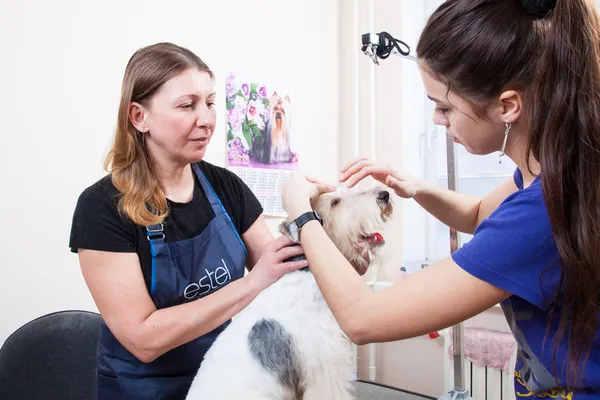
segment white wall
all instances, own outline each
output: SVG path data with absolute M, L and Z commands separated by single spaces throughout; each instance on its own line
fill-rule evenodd
M 63 309 L 96 309 L 81 276 L 77 258 L 68 248 L 70 225 L 74 206 L 81 191 L 104 175 L 102 163 L 114 130 L 123 71 L 131 54 L 140 47 L 160 41 L 171 41 L 191 49 L 207 62 L 216 73 L 220 122 L 206 157 L 208 161 L 223 166 L 225 156 L 224 79 L 230 71 L 289 90 L 294 108 L 294 134 L 303 138 L 298 144 L 301 159 L 311 153 L 318 162 L 301 164 L 304 172 L 330 180 L 337 178 L 338 101 L 338 0 L 270 1 L 266 0 L 190 1 L 168 2 L 155 0 L 107 2 L 26 0 L 0 2 L 0 124 L 2 143 L 0 161 L 1 207 L 4 227 L 0 234 L 0 322 L 0 343 L 22 324 L 45 313 Z M 269 221 L 273 227 L 278 221 Z

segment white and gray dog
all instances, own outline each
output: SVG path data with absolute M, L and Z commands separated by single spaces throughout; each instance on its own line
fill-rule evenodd
M 234 318 L 208 351 L 188 393 L 187 400 L 300 400 L 352 400 L 351 389 L 352 358 L 351 343 L 340 328 L 328 307 L 308 266 L 306 270 L 295 271 L 285 275 L 265 290 Z M 374 262 L 385 242 L 381 231 L 392 214 L 393 206 L 388 191 L 375 189 L 361 192 L 339 191 L 321 195 L 312 206 L 322 215 L 324 228 L 332 241 L 360 275 L 364 275 Z M 287 220 L 280 224 L 280 231 L 289 236 Z

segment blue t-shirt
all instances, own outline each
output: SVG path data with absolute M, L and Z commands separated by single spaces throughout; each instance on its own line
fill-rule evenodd
M 507 197 L 491 215 L 480 223 L 470 241 L 466 243 L 452 255 L 455 262 L 472 275 L 513 294 L 501 304 L 510 327 L 518 343 L 518 354 L 515 375 L 515 388 L 517 397 L 566 399 L 579 400 L 600 398 L 600 332 L 597 333 L 584 373 L 583 387 L 591 393 L 568 393 L 554 388 L 566 387 L 565 367 L 567 362 L 568 336 L 561 342 L 556 359 L 558 385 L 554 377 L 552 361 L 560 308 L 556 309 L 554 319 L 547 332 L 549 312 L 559 286 L 560 266 L 559 255 L 543 197 L 540 176 L 529 187 L 523 188 L 522 173 L 517 169 L 514 174 L 514 181 L 519 190 Z

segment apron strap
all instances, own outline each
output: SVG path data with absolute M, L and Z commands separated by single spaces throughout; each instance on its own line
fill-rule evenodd
M 156 283 L 156 258 L 157 252 L 156 245 L 163 243 L 165 238 L 164 231 L 164 225 L 161 223 L 149 226 L 146 227 L 146 236 L 150 244 L 151 258 L 151 295 L 154 295 Z
M 197 163 L 192 164 L 193 169 L 196 174 L 213 210 L 215 216 L 222 215 L 226 217 L 238 240 L 242 246 L 246 255 L 248 254 L 247 249 L 237 230 L 225 208 L 213 189 L 205 175 L 202 171 Z

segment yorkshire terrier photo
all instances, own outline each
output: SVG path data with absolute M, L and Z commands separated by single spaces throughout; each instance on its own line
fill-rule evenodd
M 262 137 L 253 136 L 253 141 L 249 156 L 259 162 L 265 164 L 289 163 L 292 162 L 293 156 L 290 147 L 290 98 L 286 95 L 283 99 L 275 91 L 269 99 L 269 116 Z

